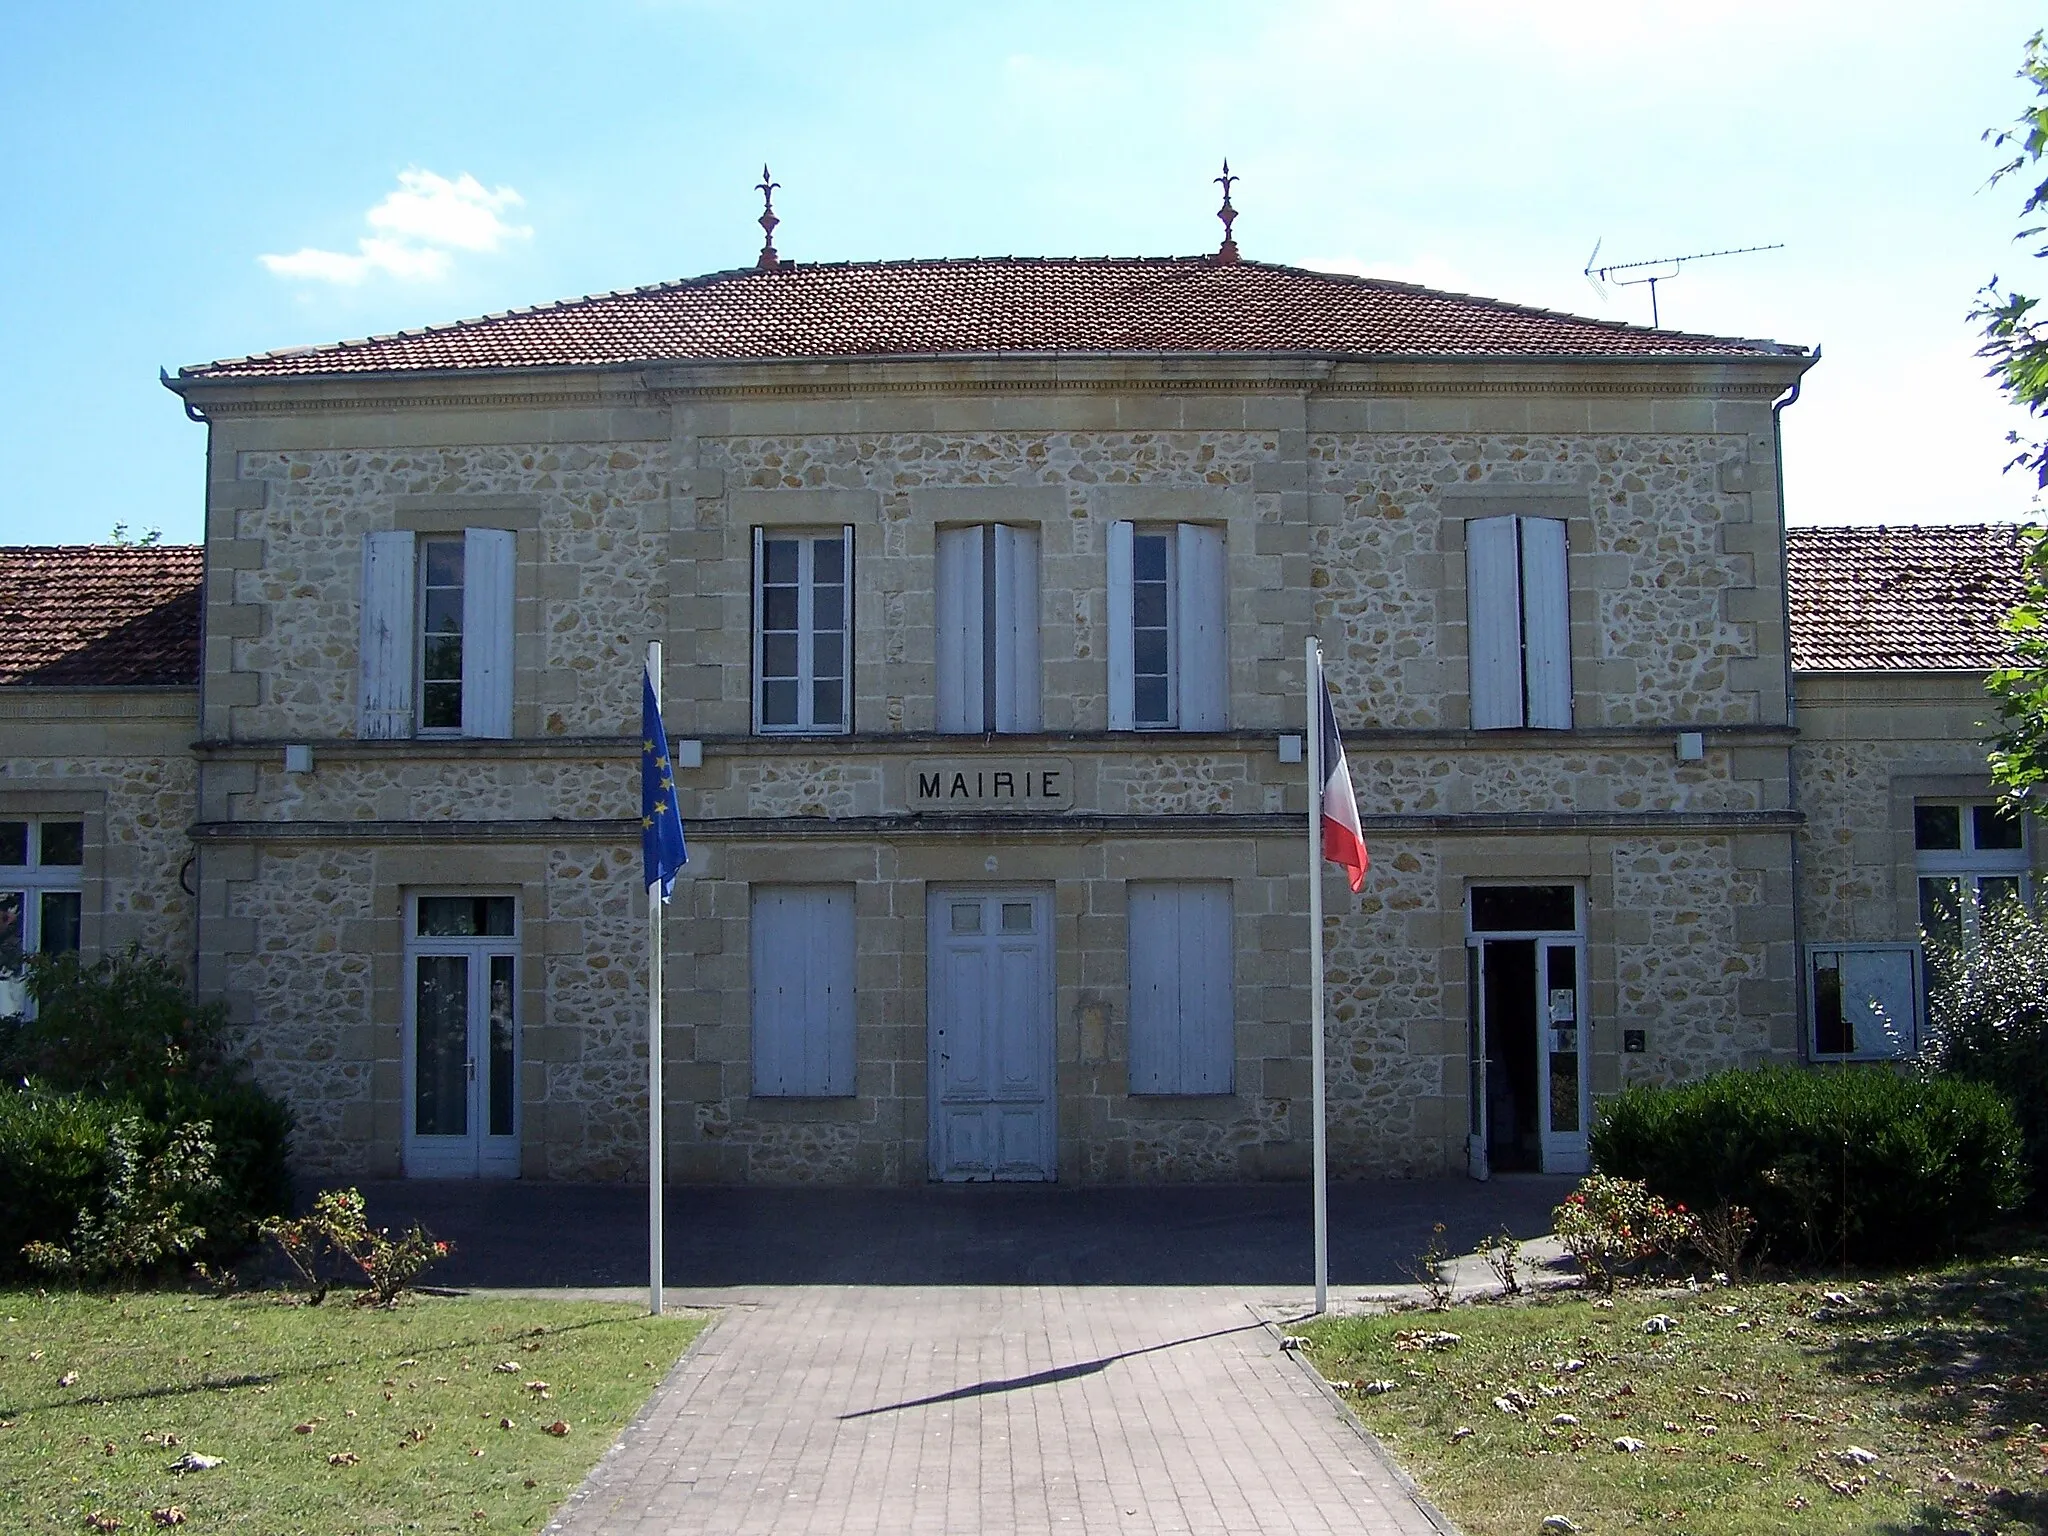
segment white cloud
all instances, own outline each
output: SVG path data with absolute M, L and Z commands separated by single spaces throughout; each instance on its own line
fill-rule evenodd
M 531 237 L 531 227 L 507 224 L 502 211 L 523 205 L 522 197 L 510 187 L 487 189 L 467 172 L 453 181 L 430 171 L 415 168 L 400 172 L 398 189 L 388 194 L 364 216 L 374 233 L 359 239 L 355 253 L 306 248 L 287 254 L 264 254 L 258 258 L 273 275 L 352 286 L 378 274 L 409 282 L 436 281 L 451 270 L 453 251 L 492 253 L 509 240 Z

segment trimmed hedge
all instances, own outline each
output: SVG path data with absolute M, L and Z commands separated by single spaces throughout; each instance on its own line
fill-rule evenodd
M 1915 1079 L 1881 1068 L 1846 1067 L 1820 1070 L 1780 1068 L 1728 1072 L 1673 1088 L 1635 1087 L 1603 1103 L 1590 1135 L 1595 1169 L 1643 1181 L 1656 1193 L 1698 1212 L 1736 1203 L 1753 1211 L 1766 1251 L 1779 1261 L 1897 1263 L 1946 1257 L 2022 1202 L 2025 1194 L 2021 1136 L 2010 1105 L 1990 1087 L 1951 1079 Z
M 0 1092 L 0 1274 L 27 1274 L 20 1250 L 30 1241 L 69 1243 L 80 1211 L 94 1207 L 102 1198 L 108 1174 L 109 1132 L 122 1118 L 139 1117 L 148 1129 L 143 1148 L 150 1156 L 162 1150 L 175 1126 L 205 1119 L 213 1124 L 219 1192 L 187 1209 L 186 1215 L 209 1234 L 197 1255 L 213 1263 L 224 1262 L 248 1247 L 262 1218 L 288 1213 L 292 1196 L 287 1159 L 290 1124 L 287 1110 L 249 1084 L 224 1085 L 210 1090 L 179 1082 L 125 1098 L 32 1089 Z

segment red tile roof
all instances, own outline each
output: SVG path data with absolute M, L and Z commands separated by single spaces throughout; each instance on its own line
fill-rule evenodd
M 1272 353 L 1439 358 L 1555 356 L 1715 359 L 1804 356 L 1801 347 L 1639 328 L 1393 282 L 1252 262 L 1221 264 L 1210 258 L 1006 258 L 786 265 L 771 271 L 745 269 L 588 297 L 381 337 L 276 352 L 181 370 L 181 378 L 233 379 L 432 370 L 600 365 L 671 361 L 923 356 L 998 353 Z
M 79 686 L 197 685 L 200 671 L 200 592 L 203 548 L 197 545 L 0 547 L 0 685 Z
M 1997 625 L 2021 594 L 2021 548 L 2018 524 L 1916 527 L 1797 527 L 1787 531 L 1792 663 L 1798 670 L 1985 670 L 2014 663 L 2013 651 Z

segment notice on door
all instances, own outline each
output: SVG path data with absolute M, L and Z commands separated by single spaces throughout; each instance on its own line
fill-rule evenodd
M 915 759 L 908 765 L 906 789 L 909 808 L 914 812 L 953 811 L 1019 811 L 1064 812 L 1074 804 L 1073 773 L 1069 760 L 1033 758 Z

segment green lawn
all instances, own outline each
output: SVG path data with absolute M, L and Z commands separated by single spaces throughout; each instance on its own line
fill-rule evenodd
M 1514 1306 L 1488 1305 L 1321 1322 L 1305 1328 L 1310 1358 L 1468 1536 L 1532 1536 L 1547 1515 L 1564 1514 L 1587 1533 L 1655 1529 L 1667 1536 L 1745 1536 L 1754 1532 L 2003 1533 L 2048 1532 L 2048 1259 L 2031 1257 L 1861 1283 L 1774 1284 L 1656 1296 L 1625 1293 L 1608 1305 L 1575 1296 Z M 1645 1333 L 1643 1323 L 1658 1312 L 1677 1320 L 1672 1332 Z M 1417 1330 L 1448 1330 L 1460 1339 L 1430 1348 Z M 1643 1442 L 1634 1454 L 1613 1447 L 1622 1435 Z M 1363 1390 L 1372 1381 L 1395 1383 L 1378 1395 Z
M 164 1529 L 181 1510 L 184 1530 L 318 1536 L 379 1532 L 537 1532 L 703 1326 L 701 1317 L 651 1318 L 631 1306 L 534 1300 L 419 1298 L 390 1313 L 351 1308 L 343 1297 L 311 1309 L 270 1294 L 214 1299 L 160 1291 L 109 1296 L 0 1290 L 0 1529 L 39 1532 Z M 186 1452 L 224 1458 L 217 1469 L 179 1473 L 169 1469 Z

